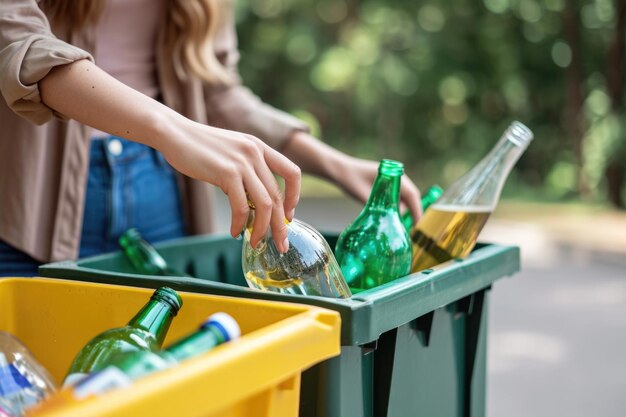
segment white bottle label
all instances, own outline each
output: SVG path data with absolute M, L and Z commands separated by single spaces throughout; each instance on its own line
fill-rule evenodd
M 87 373 L 81 373 L 77 372 L 77 373 L 68 374 L 63 383 L 63 388 L 65 388 L 73 386 L 78 382 L 88 375 Z
M 113 389 L 127 387 L 131 385 L 133 380 L 116 367 L 110 366 L 103 370 L 81 378 L 75 385 L 73 390 L 75 399 L 83 399 L 90 396 L 103 394 Z

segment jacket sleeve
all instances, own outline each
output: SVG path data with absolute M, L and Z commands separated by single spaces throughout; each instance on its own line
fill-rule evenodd
M 205 87 L 208 122 L 215 126 L 250 134 L 259 138 L 275 149 L 281 149 L 290 138 L 295 131 L 309 131 L 309 127 L 302 121 L 265 103 L 249 89 L 242 85 L 237 69 L 237 65 L 240 57 L 238 49 L 234 20 L 230 17 L 225 19 L 224 23 L 216 35 L 214 46 L 217 58 L 229 71 L 233 75 L 234 82 L 228 86 L 218 85 L 209 85 Z
M 50 120 L 53 116 L 62 117 L 44 104 L 41 99 L 38 86 L 38 82 L 46 76 L 53 67 L 60 65 L 68 64 L 81 59 L 93 59 L 89 53 L 56 38 L 52 33 L 49 22 L 35 0 L 0 0 L 0 91 L 8 105 L 14 112 L 32 122 L 38 124 L 42 124 Z

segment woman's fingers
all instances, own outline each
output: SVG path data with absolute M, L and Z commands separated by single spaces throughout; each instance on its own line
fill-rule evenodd
M 400 199 L 409 209 L 413 218 L 415 223 L 418 221 L 422 214 L 421 197 L 420 191 L 410 179 L 406 175 L 401 178 L 401 192 Z
M 271 232 L 277 248 L 280 253 L 286 253 L 289 247 L 287 226 L 285 222 L 285 213 L 283 207 L 283 197 L 279 187 L 273 175 L 268 166 L 263 163 L 257 165 L 256 172 L 259 178 L 264 185 L 267 192 L 272 200 L 272 213 L 270 222 Z
M 227 194 L 232 212 L 231 235 L 237 236 L 245 226 L 249 211 L 247 203 L 248 198 L 255 204 L 255 219 L 251 236 L 251 245 L 256 247 L 271 225 L 273 238 L 280 253 L 288 251 L 287 228 L 284 221 L 286 217 L 291 220 L 300 195 L 300 169 L 286 158 L 255 137 L 237 132 L 205 126 L 189 121 L 173 131 L 178 134 L 173 146 L 163 148 L 166 159 L 177 169 L 187 176 L 208 182 L 218 186 Z M 286 198 L 284 198 L 273 174 L 284 177 L 286 186 Z
M 284 201 L 282 203 L 285 216 L 289 221 L 293 220 L 295 213 L 295 209 L 299 201 L 301 186 L 301 172 L 299 167 L 277 151 L 267 146 L 264 146 L 264 157 L 266 165 L 270 170 L 284 179 L 285 185 Z
M 245 227 L 249 213 L 248 198 L 255 205 L 255 220 L 252 227 L 251 244 L 255 248 L 270 226 L 277 249 L 280 253 L 284 253 L 288 250 L 287 229 L 284 221 L 285 215 L 282 206 L 282 196 L 278 185 L 268 168 L 261 165 L 258 169 L 260 173 L 256 172 L 252 167 L 248 167 L 243 179 L 237 175 L 233 175 L 229 183 L 223 188 L 228 197 L 231 208 L 232 216 L 230 233 L 233 237 L 237 237 Z
M 224 190 L 228 197 L 231 208 L 231 214 L 232 212 L 230 234 L 236 238 L 240 234 L 245 226 L 249 213 L 250 208 L 249 208 L 246 194 L 241 177 L 237 175 L 232 177 L 225 190 Z
M 249 170 L 244 176 L 244 185 L 250 199 L 253 203 L 255 207 L 255 218 L 251 235 L 250 242 L 253 248 L 256 248 L 257 244 L 265 234 L 269 226 L 272 214 L 272 201 L 263 184 L 256 174 L 253 170 Z

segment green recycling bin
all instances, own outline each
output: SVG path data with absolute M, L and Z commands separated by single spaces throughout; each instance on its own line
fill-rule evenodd
M 225 234 L 184 238 L 155 245 L 170 266 L 199 278 L 145 276 L 138 274 L 120 251 L 74 261 L 58 262 L 42 266 L 39 270 L 41 276 L 104 283 L 156 288 L 165 284 L 177 290 L 240 297 L 301 303 L 332 309 L 340 313 L 342 321 L 341 340 L 341 354 L 306 371 L 302 377 L 300 411 L 301 417 L 407 417 L 411 416 L 480 417 L 485 415 L 487 319 L 489 289 L 494 281 L 520 271 L 518 247 L 479 243 L 468 258 L 444 263 L 432 269 L 412 274 L 376 288 L 361 292 L 348 299 L 333 299 L 263 292 L 248 288 L 242 273 L 241 262 L 241 242 Z M 326 234 L 327 239 L 333 248 L 338 236 Z

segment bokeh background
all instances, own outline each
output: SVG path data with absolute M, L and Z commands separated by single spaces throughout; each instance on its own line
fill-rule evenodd
M 624 76 L 626 0 L 457 0 L 448 2 L 424 0 L 237 0 L 237 17 L 242 59 L 240 67 L 245 83 L 268 102 L 307 121 L 320 138 L 346 152 L 371 159 L 391 158 L 405 161 L 407 173 L 422 189 L 436 182 L 446 187 L 487 153 L 511 120 L 521 120 L 535 132 L 535 139 L 510 176 L 499 205 L 481 237 L 482 241 L 519 245 L 522 249 L 522 273 L 493 285 L 489 324 L 488 416 L 623 416 L 626 408 L 626 265 L 626 232 L 624 168 L 626 161 L 626 120 L 624 116 Z M 346 227 L 362 207 L 319 179 L 306 178 L 297 216 L 322 230 L 338 231 Z M 224 198 L 217 202 L 226 220 L 230 213 Z
M 391 0 L 238 0 L 239 37 L 243 56 L 240 69 L 247 84 L 268 101 L 305 119 L 320 137 L 347 152 L 375 159 L 386 157 L 404 160 L 408 173 L 422 188 L 434 182 L 449 184 L 485 154 L 511 120 L 518 119 L 532 128 L 537 138 L 509 180 L 505 196 L 543 201 L 563 201 L 578 199 L 624 206 L 624 166 L 626 159 L 624 99 L 624 33 L 626 3 L 620 0 L 458 0 L 452 2 Z

